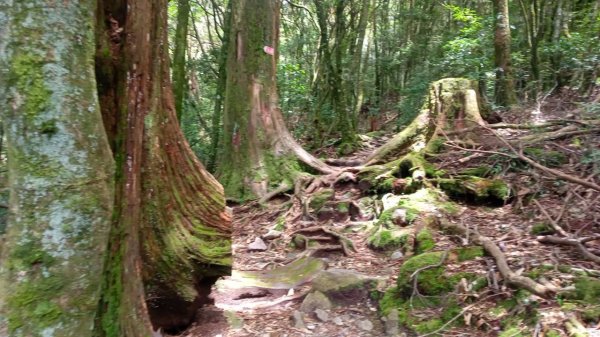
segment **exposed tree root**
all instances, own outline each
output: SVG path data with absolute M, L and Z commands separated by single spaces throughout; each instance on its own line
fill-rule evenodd
M 334 231 L 323 226 L 314 226 L 312 227 L 300 229 L 291 234 L 304 242 L 303 248 L 306 250 L 340 250 L 347 256 L 352 255 L 352 252 L 357 252 L 352 241 L 341 234 Z M 328 241 L 333 239 L 337 241 L 340 245 L 320 245 L 316 247 L 310 247 L 309 240 L 322 241 Z M 329 237 L 325 236 L 321 236 L 324 234 L 329 235 Z M 310 235 L 308 237 L 302 234 Z
M 440 224 L 442 228 L 451 232 L 467 236 L 471 242 L 482 246 L 488 254 L 490 254 L 495 260 L 499 271 L 508 284 L 525 289 L 536 295 L 547 299 L 560 290 L 552 285 L 543 285 L 535 281 L 528 277 L 517 274 L 511 270 L 504 255 L 498 246 L 494 242 L 492 239 L 481 235 L 476 231 L 468 229 L 462 225 L 449 222 L 450 221 L 441 221 Z

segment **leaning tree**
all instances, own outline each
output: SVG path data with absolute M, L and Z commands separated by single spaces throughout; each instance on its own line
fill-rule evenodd
M 240 199 L 265 196 L 273 188 L 283 189 L 291 187 L 292 181 L 302 175 L 306 168 L 323 173 L 332 173 L 333 169 L 308 153 L 293 139 L 286 126 L 279 108 L 276 81 L 276 67 L 279 45 L 279 32 L 280 2 L 269 0 L 241 0 L 232 2 L 227 65 L 227 76 L 224 109 L 224 129 L 221 155 L 218 176 L 229 197 Z

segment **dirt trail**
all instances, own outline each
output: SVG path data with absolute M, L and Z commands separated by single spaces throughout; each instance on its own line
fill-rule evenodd
M 332 207 L 324 207 L 318 212 L 307 206 L 318 198 L 325 186 L 305 196 L 305 206 L 293 196 L 283 196 L 272 200 L 265 206 L 255 202 L 234 207 L 233 255 L 235 271 L 262 271 L 281 267 L 309 253 L 326 262 L 327 268 L 351 270 L 379 280 L 375 292 L 381 293 L 395 285 L 400 266 L 408 259 L 399 250 L 377 251 L 368 246 L 369 232 L 365 228 L 381 212 L 376 203 L 370 208 L 354 208 L 366 194 L 353 182 L 342 182 L 333 186 L 334 193 L 326 197 L 325 203 Z M 179 336 L 185 337 L 216 336 L 227 337 L 266 336 L 386 336 L 386 328 L 378 310 L 378 303 L 369 296 L 354 299 L 355 303 L 334 307 L 326 312 L 328 317 L 317 317 L 314 312 L 302 314 L 303 327 L 294 319 L 311 287 L 311 281 L 290 290 L 249 287 L 241 291 L 227 290 L 225 296 L 213 287 L 215 303 L 201 308 L 193 325 Z M 544 214 L 532 203 L 524 204 L 519 202 L 497 207 L 461 204 L 448 221 L 464 224 L 493 239 L 503 251 L 512 270 L 529 275 L 544 267 L 546 281 L 560 285 L 568 285 L 574 277 L 558 270 L 558 265 L 567 265 L 583 269 L 598 268 L 593 263 L 580 259 L 573 247 L 556 245 L 550 246 L 538 242 L 532 228 L 544 220 Z M 477 299 L 466 310 L 451 318 L 461 323 L 442 330 L 441 336 L 496 336 L 507 327 L 503 321 L 511 311 L 529 310 L 525 304 L 519 304 L 508 313 L 493 315 L 499 302 L 513 298 L 516 292 L 502 284 L 492 257 L 482 256 L 465 262 L 449 264 L 448 269 L 473 274 L 500 284 L 492 293 L 478 294 L 470 289 L 465 296 Z M 555 328 L 560 331 L 570 315 L 557 300 L 534 298 L 541 331 Z M 507 180 L 521 192 L 528 186 L 543 190 L 553 183 L 542 178 L 532 184 L 528 175 L 516 173 L 507 175 Z M 599 204 L 591 203 L 585 216 L 567 209 L 564 217 L 572 217 L 571 227 L 583 226 L 579 222 L 598 221 Z M 448 251 L 464 245 L 464 237 L 435 234 L 435 250 Z M 537 195 L 551 213 L 556 214 L 565 205 L 560 193 L 547 191 Z M 365 144 L 352 156 L 342 159 L 346 162 L 360 161 L 387 138 L 365 138 Z M 456 161 L 456 154 L 447 153 L 435 159 L 436 165 L 451 171 L 465 165 Z M 315 237 L 317 242 L 327 249 L 317 250 L 310 246 L 304 248 L 298 234 Z M 396 335 L 413 336 L 412 332 L 401 330 Z M 499 159 L 498 166 L 508 164 Z M 338 238 L 328 232 L 342 234 Z M 308 231 L 319 227 L 325 230 Z M 514 336 L 520 336 L 518 328 Z

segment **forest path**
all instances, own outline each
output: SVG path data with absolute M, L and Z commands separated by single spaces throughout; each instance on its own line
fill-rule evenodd
M 306 295 L 315 287 L 312 272 L 292 271 L 298 278 L 271 286 L 248 284 L 240 289 L 220 280 L 213 288 L 214 305 L 207 305 L 199 310 L 196 322 L 179 336 L 191 337 L 210 336 L 218 337 L 381 336 L 414 336 L 413 332 L 398 330 L 395 334 L 380 316 L 377 301 L 370 296 L 395 286 L 400 267 L 408 258 L 399 250 L 377 250 L 369 245 L 370 230 L 385 207 L 385 198 L 394 198 L 393 194 L 373 195 L 360 190 L 356 182 L 337 182 L 331 190 L 324 185 L 304 197 L 303 203 L 292 196 L 281 196 L 262 206 L 255 202 L 234 207 L 233 242 L 234 272 L 241 283 L 240 271 L 263 271 L 267 275 L 308 255 L 325 261 L 327 270 L 346 270 L 376 281 L 371 291 L 351 295 L 345 303 L 321 310 L 317 313 L 313 310 L 301 311 Z M 527 168 L 514 168 L 515 163 L 505 159 L 486 156 L 475 158 L 466 164 L 458 159 L 467 157 L 470 153 L 449 150 L 432 161 L 451 173 L 469 166 L 485 165 L 499 172 L 520 195 L 510 204 L 496 206 L 459 203 L 449 221 L 465 225 L 492 239 L 504 254 L 510 268 L 517 273 L 525 275 L 543 274 L 545 281 L 558 285 L 573 284 L 573 274 L 559 270 L 558 265 L 566 265 L 585 270 L 599 269 L 593 262 L 582 260 L 571 246 L 549 245 L 539 243 L 531 229 L 548 220 L 535 203 L 523 203 L 524 196 L 536 196 L 551 215 L 562 213 L 572 231 L 592 223 L 597 223 L 600 210 L 597 193 L 587 192 L 591 202 L 576 197 L 565 201 L 565 190 L 554 179 L 541 176 Z M 504 285 L 491 256 L 481 256 L 468 261 L 448 263 L 447 269 L 452 272 L 469 273 L 488 280 L 491 289 L 480 294 L 466 286 L 463 305 L 468 311 L 451 318 L 461 324 L 443 329 L 442 336 L 496 336 L 507 329 L 505 322 L 514 315 L 530 310 L 528 303 L 534 303 L 541 330 L 554 328 L 561 332 L 573 311 L 561 309 L 560 301 L 529 296 L 510 310 L 498 311 L 498 304 L 516 300 L 518 292 Z M 435 251 L 451 251 L 465 245 L 464 237 L 435 233 Z M 364 144 L 355 154 L 343 159 L 348 162 L 363 159 L 387 138 L 363 138 Z M 567 142 L 536 145 L 543 149 L 575 149 Z M 435 315 L 437 310 L 429 309 L 417 313 L 425 317 Z M 574 172 L 567 162 L 561 169 Z M 531 131 L 521 130 L 514 133 L 522 135 Z M 526 328 L 520 325 L 515 333 Z

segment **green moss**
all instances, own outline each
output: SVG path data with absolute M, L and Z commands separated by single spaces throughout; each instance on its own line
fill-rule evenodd
M 547 331 L 545 335 L 547 337 L 560 337 L 562 336 L 559 331 L 552 329 L 548 331 Z
M 435 246 L 435 242 L 433 236 L 430 231 L 429 229 L 425 228 L 420 231 L 416 236 L 416 243 L 417 241 L 416 250 L 417 254 L 419 254 L 432 250 Z
M 477 277 L 472 283 L 472 290 L 476 292 L 483 289 L 484 288 L 488 285 L 488 281 L 486 277 Z
M 427 252 L 413 257 L 404 262 L 399 271 L 397 282 L 399 289 L 405 293 L 412 294 L 413 283 L 410 278 L 413 273 L 418 269 L 428 266 L 432 266 L 440 264 L 441 259 L 445 254 L 442 252 Z M 439 295 L 447 292 L 451 290 L 453 286 L 444 275 L 445 266 L 441 265 L 442 266 L 429 268 L 418 273 L 417 278 L 417 283 L 420 293 L 426 295 Z
M 533 147 L 529 147 L 524 149 L 524 154 L 529 157 L 545 166 L 552 167 L 557 167 L 567 163 L 568 161 L 567 157 L 562 152 L 540 148 Z
M 338 202 L 336 206 L 337 211 L 341 213 L 348 213 L 349 211 L 349 203 L 347 202 Z
M 591 304 L 600 304 L 600 280 L 592 277 L 583 276 L 576 279 L 575 284 L 575 291 L 567 295 L 571 298 L 579 300 Z
M 419 334 L 424 334 L 432 332 L 439 329 L 443 324 L 444 324 L 442 320 L 437 318 L 434 318 L 417 324 L 413 326 L 414 331 L 418 333 Z
M 469 247 L 465 247 L 454 250 L 457 254 L 457 258 L 458 262 L 461 262 L 474 259 L 477 257 L 483 257 L 484 255 L 484 249 L 480 246 L 473 246 Z
M 486 203 L 501 204 L 508 200 L 511 195 L 510 187 L 503 181 L 498 179 L 489 179 L 472 176 L 459 176 L 454 179 L 439 179 L 437 180 L 439 187 L 447 193 L 450 197 L 480 203 Z
M 535 268 L 534 268 L 530 271 L 527 274 L 527 276 L 535 280 L 536 279 L 537 279 L 544 274 L 544 273 L 553 269 L 553 267 L 549 266 L 539 266 Z
M 13 56 L 13 60 L 12 69 L 16 78 L 14 85 L 20 92 L 25 93 L 25 101 L 23 106 L 26 118 L 32 120 L 37 117 L 38 113 L 44 111 L 47 107 L 49 103 L 51 92 L 46 86 L 44 79 L 43 68 L 45 61 L 41 56 L 30 54 L 21 54 L 19 53 Z
M 13 332 L 24 324 L 29 321 L 34 321 L 42 328 L 53 325 L 61 317 L 63 310 L 58 303 L 50 300 L 58 293 L 62 290 L 65 285 L 65 281 L 55 277 L 41 278 L 20 283 L 13 293 L 8 296 L 7 300 L 7 304 L 11 309 L 8 318 L 8 322 L 9 330 Z
M 518 327 L 511 327 L 509 328 L 504 330 L 497 336 L 500 337 L 524 337 L 526 336 L 522 334 L 523 329 L 521 329 Z
M 405 234 L 405 231 L 396 231 L 385 229 L 379 229 L 369 236 L 368 241 L 369 246 L 375 249 L 388 250 L 395 249 L 403 246 L 406 242 L 407 238 L 407 234 Z
M 317 211 L 323 207 L 327 201 L 331 200 L 333 197 L 335 192 L 331 189 L 323 189 L 313 195 L 309 203 L 309 207 L 314 211 Z
M 482 166 L 464 169 L 458 174 L 465 176 L 474 176 L 482 178 L 488 178 L 491 172 L 491 168 L 490 167 L 486 165 L 487 166 Z
M 537 223 L 532 226 L 530 233 L 533 235 L 547 235 L 552 234 L 555 232 L 553 228 L 547 224 L 545 223 Z
M 595 305 L 591 306 L 588 306 L 584 307 L 581 311 L 581 315 L 582 319 L 586 322 L 596 323 L 600 322 L 600 305 Z
M 286 221 L 285 216 L 279 216 L 281 217 L 277 218 L 276 224 L 273 229 L 278 231 L 282 231 L 285 230 L 286 225 Z
M 436 138 L 431 140 L 430 140 L 428 144 L 427 145 L 427 152 L 430 153 L 440 153 L 444 148 L 445 142 L 446 142 L 444 138 Z

